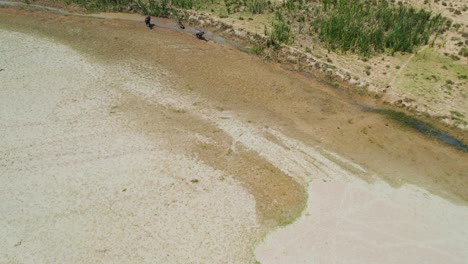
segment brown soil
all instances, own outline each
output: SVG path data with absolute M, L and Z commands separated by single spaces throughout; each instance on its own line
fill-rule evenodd
M 272 226 L 289 223 L 295 219 L 305 208 L 306 195 L 302 186 L 281 172 L 254 152 L 250 151 L 235 143 L 231 137 L 209 122 L 200 119 L 182 110 L 168 109 L 149 104 L 134 96 L 123 93 L 121 105 L 115 106 L 113 111 L 122 113 L 126 116 L 126 120 L 131 120 L 129 125 L 139 131 L 144 131 L 147 136 L 155 140 L 166 138 L 164 145 L 174 151 L 187 152 L 204 163 L 233 177 L 241 183 L 255 198 L 258 216 L 265 225 Z M 201 135 L 210 142 L 199 142 L 194 144 L 191 135 Z M 186 138 L 186 141 L 181 141 L 180 138 Z

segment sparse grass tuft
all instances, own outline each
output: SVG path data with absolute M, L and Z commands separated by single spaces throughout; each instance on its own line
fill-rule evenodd
M 456 117 L 463 118 L 464 116 L 465 115 L 460 112 L 455 110 L 453 110 L 449 112 L 451 113 L 451 114 Z
M 465 57 L 468 57 L 468 47 L 464 46 L 466 47 L 464 47 L 459 51 L 458 55 Z

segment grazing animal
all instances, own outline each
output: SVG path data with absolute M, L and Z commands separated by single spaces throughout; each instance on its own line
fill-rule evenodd
M 147 15 L 149 16 L 146 16 L 144 21 L 145 21 L 146 26 L 151 29 L 154 27 L 154 24 L 151 24 L 151 16 Z
M 195 34 L 197 38 L 202 40 L 206 40 L 203 35 L 206 33 L 203 31 L 196 30 L 198 31 L 195 33 Z
M 178 24 L 181 29 L 185 29 L 185 26 L 181 23 L 183 22 L 179 20 L 178 23 Z

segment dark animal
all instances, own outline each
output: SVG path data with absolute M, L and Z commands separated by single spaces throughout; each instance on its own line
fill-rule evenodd
M 185 29 L 185 26 L 181 23 L 183 22 L 179 20 L 178 23 L 178 24 L 181 29 Z
M 146 26 L 151 29 L 154 27 L 154 24 L 151 24 L 151 18 L 150 16 L 146 16 L 144 21 L 145 21 Z
M 144 21 L 145 21 L 146 26 L 148 26 L 149 27 L 151 19 L 151 17 L 150 16 L 146 16 Z
M 195 35 L 198 39 L 208 41 L 204 36 L 205 32 L 203 31 L 201 31 L 197 30 L 195 34 Z

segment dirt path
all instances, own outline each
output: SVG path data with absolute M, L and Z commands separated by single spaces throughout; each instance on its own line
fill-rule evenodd
M 0 55 L 1 105 L 0 176 L 5 183 L 1 189 L 0 221 L 5 239 L 0 243 L 0 262 L 98 262 L 227 263 L 249 263 L 257 258 L 263 263 L 283 263 L 292 257 L 298 262 L 311 257 L 325 262 L 353 260 L 367 262 L 392 263 L 392 247 L 397 245 L 405 249 L 397 261 L 411 263 L 423 256 L 436 261 L 440 256 L 451 255 L 454 263 L 462 263 L 466 256 L 467 239 L 460 234 L 467 233 L 468 165 L 466 153 L 454 150 L 374 114 L 364 112 L 349 98 L 315 80 L 306 78 L 229 47 L 198 41 L 190 35 L 160 28 L 150 31 L 137 22 L 74 17 L 12 9 L 0 9 Z M 268 235 L 263 244 L 258 244 L 272 228 L 288 224 L 299 216 L 295 223 Z M 392 227 L 381 223 L 389 217 L 396 220 Z M 314 235 L 298 240 L 297 233 Z M 350 253 L 349 242 L 359 247 Z M 363 200 L 372 202 L 360 209 Z M 321 241 L 334 242 L 324 247 Z M 370 234 L 362 226 L 376 231 Z

